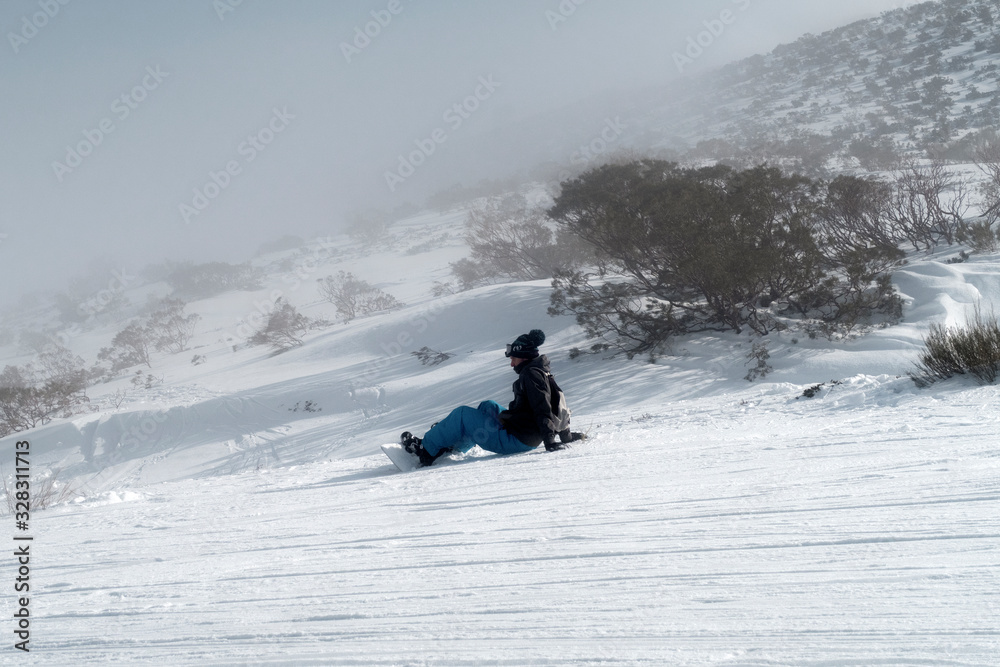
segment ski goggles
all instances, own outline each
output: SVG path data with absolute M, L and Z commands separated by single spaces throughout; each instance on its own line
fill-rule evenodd
M 506 346 L 505 353 L 505 357 L 510 358 L 512 355 L 513 348 L 513 344 L 507 344 Z

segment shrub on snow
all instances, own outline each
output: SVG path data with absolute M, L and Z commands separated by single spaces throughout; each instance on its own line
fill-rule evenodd
M 915 383 L 922 387 L 958 375 L 972 375 L 984 383 L 994 383 L 1000 374 L 1000 323 L 995 315 L 986 316 L 977 308 L 972 320 L 964 327 L 948 327 L 938 324 L 933 324 L 925 341 L 925 350 L 921 353 L 916 371 L 910 374 Z

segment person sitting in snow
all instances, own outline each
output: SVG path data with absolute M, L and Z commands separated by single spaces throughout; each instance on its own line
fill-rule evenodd
M 568 410 L 562 413 L 554 400 L 561 392 L 550 371 L 549 360 L 537 348 L 545 342 L 545 334 L 537 329 L 518 337 L 513 343 L 507 345 L 505 354 L 518 377 L 513 385 L 514 399 L 505 411 L 500 404 L 491 400 L 483 401 L 475 408 L 464 406 L 456 408 L 446 417 L 434 425 L 421 439 L 408 432 L 401 433 L 400 441 L 405 450 L 419 457 L 421 466 L 431 465 L 438 457 L 453 451 L 467 452 L 477 445 L 488 451 L 500 454 L 511 454 L 529 451 L 544 443 L 547 452 L 564 449 L 566 443 L 585 438 L 583 434 L 570 431 Z

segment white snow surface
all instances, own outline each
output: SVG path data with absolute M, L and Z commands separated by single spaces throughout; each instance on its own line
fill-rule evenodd
M 744 378 L 750 339 L 726 334 L 686 339 L 657 361 L 586 356 L 570 361 L 569 349 L 589 343 L 571 317 L 547 317 L 547 282 L 495 286 L 433 299 L 429 288 L 463 252 L 458 234 L 446 235 L 462 217 L 425 215 L 395 226 L 386 250 L 374 255 L 340 239 L 341 251 L 309 268 L 301 286 L 279 279 L 258 294 L 232 293 L 188 306 L 204 316 L 191 354 L 155 357 L 153 372 L 165 381 L 113 408 L 109 397 L 127 381 L 93 387 L 89 395 L 99 411 L 3 440 L 4 472 L 10 474 L 14 439 L 30 440 L 33 471 L 56 469 L 75 492 L 67 503 L 32 513 L 31 652 L 0 650 L 1 664 L 80 665 L 986 665 L 1000 665 L 1000 391 L 960 379 L 919 391 L 907 377 L 930 323 L 960 324 L 977 302 L 989 309 L 1000 301 L 1000 256 L 975 256 L 964 264 L 945 264 L 958 250 L 914 257 L 895 277 L 906 302 L 904 322 L 850 341 L 832 342 L 787 332 L 769 337 L 773 373 L 751 385 Z M 567 451 L 498 457 L 478 449 L 411 473 L 399 473 L 378 449 L 405 429 L 420 433 L 456 405 L 510 399 L 511 373 L 502 346 L 530 328 L 544 328 L 553 369 L 574 410 L 574 427 L 591 436 Z M 278 288 L 309 316 L 334 316 L 309 285 L 338 269 L 350 270 L 410 304 L 402 310 L 355 320 L 311 334 L 301 348 L 271 357 L 265 348 L 231 349 L 238 322 Z M 79 335 L 73 350 L 90 359 L 116 328 Z M 455 355 L 439 366 L 424 366 L 409 353 L 424 346 Z M 13 557 L 2 559 L 6 586 L 17 576 Z M 13 592 L 3 597 L 11 645 Z M 193 352 L 206 356 L 205 365 L 190 365 Z M 824 382 L 812 399 L 802 391 Z

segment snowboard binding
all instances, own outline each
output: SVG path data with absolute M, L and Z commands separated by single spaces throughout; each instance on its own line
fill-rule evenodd
M 419 459 L 421 468 L 432 465 L 436 459 L 452 450 L 448 448 L 443 449 L 436 455 L 431 455 L 422 447 L 422 440 L 418 438 L 408 431 L 404 431 L 400 437 L 400 443 L 404 450 L 411 454 L 416 455 Z
M 433 464 L 437 457 L 431 455 L 422 447 L 422 440 L 418 438 L 408 431 L 404 431 L 400 437 L 400 443 L 405 451 L 418 457 L 420 462 L 420 466 L 423 467 Z

